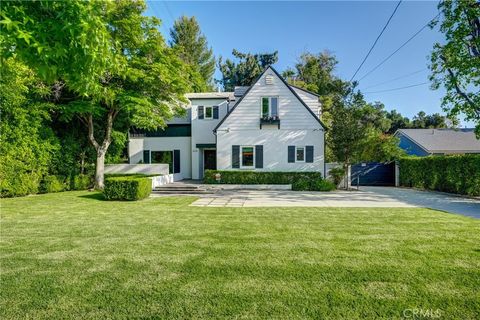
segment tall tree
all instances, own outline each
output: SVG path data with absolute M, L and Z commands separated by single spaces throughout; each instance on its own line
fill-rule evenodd
M 393 134 L 399 129 L 409 128 L 411 126 L 409 117 L 405 117 L 394 109 L 392 110 L 386 114 L 386 117 L 390 120 L 391 124 L 389 130 L 387 131 L 389 134 Z
M 327 143 L 333 154 L 335 160 L 343 163 L 345 171 L 348 166 L 357 161 L 361 160 L 362 149 L 364 145 L 364 142 L 367 137 L 367 129 L 364 121 L 362 121 L 363 115 L 361 107 L 364 103 L 362 94 L 350 92 L 345 98 L 339 98 L 335 99 L 331 110 L 332 116 L 332 122 L 327 137 Z
M 223 87 L 225 91 L 233 91 L 235 86 L 250 86 L 253 82 L 261 73 L 266 67 L 275 63 L 278 61 L 278 51 L 271 53 L 256 54 L 246 53 L 242 53 L 234 49 L 232 53 L 234 57 L 239 61 L 237 62 L 227 59 L 224 63 L 221 56 L 219 59 L 219 68 L 222 74 L 222 78 L 219 82 Z
M 335 101 L 347 95 L 353 88 L 351 84 L 342 80 L 335 75 L 335 69 L 338 62 L 335 56 L 327 50 L 319 53 L 312 53 L 307 51 L 301 54 L 296 63 L 294 69 L 287 69 L 288 73 L 287 81 L 291 84 L 295 85 L 316 93 L 320 96 L 319 99 L 322 105 L 322 120 L 327 126 L 331 126 L 332 118 L 330 110 L 333 106 Z
M 334 93 L 344 93 L 346 88 L 346 83 L 333 74 L 338 63 L 338 61 L 334 55 L 327 51 L 324 51 L 317 54 L 306 52 L 302 53 L 298 59 L 298 61 L 295 65 L 296 73 L 295 80 L 299 83 L 297 84 L 311 91 L 315 92 L 321 96 L 325 96 Z
M 96 151 L 96 166 L 95 183 L 97 188 L 103 188 L 105 156 L 115 134 L 114 123 L 118 116 L 127 117 L 129 124 L 140 128 L 155 129 L 166 125 L 166 120 L 183 111 L 182 104 L 186 102 L 184 95 L 188 89 L 185 65 L 165 43 L 158 29 L 160 23 L 159 19 L 143 16 L 147 5 L 142 1 L 121 0 L 114 2 L 105 2 L 72 0 L 57 2 L 9 2 L 2 6 L 2 15 L 10 26 L 10 31 L 18 37 L 7 35 L 9 53 L 18 53 L 25 63 L 34 67 L 42 74 L 44 69 L 53 70 L 45 73 L 57 77 L 44 77 L 51 81 L 56 79 L 55 101 L 63 106 L 63 112 L 67 118 L 77 117 L 88 128 L 88 138 Z M 85 32 L 85 24 L 93 21 L 96 28 L 91 34 Z M 52 54 L 58 54 L 61 59 L 42 58 L 43 53 Z M 30 45 L 23 45 L 27 40 L 17 35 L 27 35 Z M 92 41 L 91 37 L 100 39 Z
M 439 5 L 443 18 L 440 24 L 440 30 L 445 36 L 445 43 L 435 43 L 431 58 L 431 73 L 432 87 L 437 89 L 442 85 L 446 90 L 442 105 L 445 110 L 454 116 L 464 114 L 467 120 L 473 120 L 476 124 L 476 134 L 480 139 L 480 2 L 473 0 L 454 1 L 450 0 L 440 1 Z M 433 22 L 432 27 L 437 24 Z
M 213 76 L 215 69 L 215 59 L 212 48 L 209 48 L 206 37 L 201 31 L 200 26 L 195 17 L 190 17 L 182 16 L 174 22 L 174 24 L 170 31 L 171 40 L 169 42 L 170 46 L 177 51 L 180 57 L 184 62 L 192 67 L 192 69 L 199 72 L 203 80 L 203 86 L 212 89 L 213 85 Z

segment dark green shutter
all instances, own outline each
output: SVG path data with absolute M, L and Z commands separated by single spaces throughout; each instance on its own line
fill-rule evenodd
M 238 145 L 232 145 L 232 168 L 240 168 L 240 146 Z
M 263 168 L 263 145 L 256 145 L 255 148 L 255 168 Z
M 198 118 L 200 119 L 204 119 L 204 108 L 203 106 L 199 106 L 198 109 Z
M 218 106 L 214 106 L 213 109 L 213 119 L 218 119 L 219 117 L 219 108 Z
M 308 163 L 313 163 L 314 157 L 314 146 L 306 146 L 305 151 L 306 155 L 305 157 L 305 161 Z
M 143 153 L 143 163 L 148 164 L 150 164 L 150 150 L 144 150 Z
M 295 161 L 295 146 L 288 146 L 288 163 L 294 163 Z
M 174 150 L 173 161 L 173 173 L 180 173 L 180 150 Z

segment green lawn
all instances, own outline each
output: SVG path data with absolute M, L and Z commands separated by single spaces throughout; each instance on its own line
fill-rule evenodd
M 432 210 L 404 208 L 201 208 L 187 206 L 195 198 L 152 198 L 137 202 L 102 202 L 100 194 L 84 192 L 61 193 L 1 200 L 1 285 L 0 319 L 111 318 L 272 318 L 282 319 L 307 318 L 401 318 L 405 315 L 413 320 L 410 309 L 429 311 L 444 318 L 472 319 L 480 317 L 480 221 Z

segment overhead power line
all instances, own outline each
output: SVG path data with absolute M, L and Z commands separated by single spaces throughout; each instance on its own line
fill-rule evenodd
M 409 77 L 413 75 L 417 74 L 424 71 L 428 70 L 428 68 L 424 68 L 419 70 L 400 76 L 386 81 L 373 85 L 369 86 L 364 88 L 364 90 L 376 87 L 389 83 L 394 82 L 394 81 Z
M 424 85 L 429 83 L 427 82 L 422 82 L 424 83 L 420 83 L 412 85 L 401 87 L 395 88 L 384 90 L 377 91 L 363 92 L 366 94 L 376 93 L 387 92 L 400 90 L 410 88 L 419 86 Z
M 377 37 L 373 44 L 369 50 L 367 54 L 355 72 L 350 80 L 350 82 L 354 79 L 356 75 L 363 65 L 373 50 L 377 43 L 380 38 L 386 29 L 396 12 L 398 8 L 402 2 L 402 0 L 400 0 L 397 4 L 394 10 L 384 26 L 380 33 Z
M 154 17 L 155 16 L 161 20 L 161 26 L 164 30 L 165 31 L 165 35 L 169 35 L 169 31 L 164 22 L 164 19 L 161 18 L 163 17 L 158 11 L 158 7 L 156 6 L 157 2 L 153 1 L 147 1 L 147 3 L 150 7 L 154 13 Z
M 362 77 L 357 81 L 359 81 L 363 80 L 365 78 L 376 70 L 393 56 L 418 35 L 426 28 L 430 25 L 430 23 L 436 19 L 440 14 L 440 13 L 430 20 L 421 28 L 415 33 L 398 48 L 383 60 L 377 65 L 369 71 Z

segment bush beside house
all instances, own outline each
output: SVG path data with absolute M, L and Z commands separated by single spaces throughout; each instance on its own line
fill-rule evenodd
M 461 194 L 476 196 L 480 196 L 480 155 L 453 155 L 451 156 L 410 157 L 400 159 L 399 163 L 400 169 L 400 184 L 403 186 Z
M 335 189 L 335 186 L 330 182 L 322 178 L 321 173 L 317 172 L 265 172 L 229 170 L 228 171 L 212 170 L 205 170 L 204 183 L 209 184 L 292 184 L 292 190 L 303 191 L 329 191 Z M 218 173 L 220 176 L 220 181 L 215 180 Z
M 106 177 L 104 191 L 104 195 L 107 200 L 125 200 L 129 201 L 140 200 L 146 198 L 150 195 L 152 188 L 152 184 L 151 179 L 146 176 L 136 175 L 129 176 L 120 176 Z

